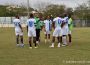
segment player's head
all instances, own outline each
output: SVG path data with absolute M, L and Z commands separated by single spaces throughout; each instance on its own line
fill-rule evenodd
M 62 18 L 62 14 L 60 14 L 59 17 Z
M 50 16 L 47 16 L 47 19 L 50 19 Z
M 68 18 L 71 18 L 71 14 L 70 15 L 69 13 Z
M 34 18 L 34 16 L 31 12 L 30 17 L 30 18 Z
M 67 13 L 64 13 L 63 16 L 66 17 L 68 16 Z
M 19 15 L 16 15 L 15 18 L 19 19 Z

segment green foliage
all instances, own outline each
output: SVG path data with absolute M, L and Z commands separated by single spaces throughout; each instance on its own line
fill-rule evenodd
M 65 8 L 67 8 L 63 5 L 49 5 L 48 7 L 47 5 L 45 12 L 44 10 L 44 15 L 47 16 L 47 15 L 58 16 L 60 14 L 61 15 L 65 12 Z
M 23 14 L 23 16 L 27 15 L 26 11 L 27 13 L 27 9 L 25 7 L 15 8 L 7 6 L 4 6 L 0 5 L 0 17 L 3 17 L 14 16 L 17 14 L 18 14 L 22 16 Z M 34 9 L 30 7 L 29 10 L 29 11 L 33 11 Z M 9 7 L 9 8 L 8 9 L 8 7 Z

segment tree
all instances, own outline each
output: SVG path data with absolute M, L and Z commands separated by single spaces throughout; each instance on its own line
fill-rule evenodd
M 56 16 L 60 14 L 61 15 L 65 12 L 65 8 L 67 8 L 63 5 L 54 5 L 52 4 L 50 5 L 45 8 L 44 14 L 45 16 L 49 15 Z

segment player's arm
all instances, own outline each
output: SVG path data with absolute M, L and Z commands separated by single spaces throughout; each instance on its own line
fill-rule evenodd
M 43 30 L 46 31 L 45 28 L 45 22 L 44 20 L 43 26 Z
M 55 30 L 55 24 L 56 23 L 52 22 L 52 26 Z
M 52 21 L 50 21 L 50 25 L 52 26 Z M 51 26 L 51 30 L 52 32 L 52 28 Z
M 26 27 L 27 29 L 27 33 L 28 31 L 28 25 Z
M 61 28 L 66 24 L 64 21 L 62 21 Z
M 28 31 L 28 19 L 26 25 L 27 33 Z
M 19 26 L 22 32 L 23 32 L 23 30 L 21 24 L 19 24 Z

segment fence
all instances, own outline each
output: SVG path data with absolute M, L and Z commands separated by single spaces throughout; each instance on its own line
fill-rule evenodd
M 13 23 L 13 19 L 16 17 L 0 17 L 0 27 L 13 27 L 14 26 Z M 90 27 L 90 20 L 86 20 L 76 19 L 78 20 L 73 20 L 73 23 L 75 27 Z M 21 22 L 23 27 L 24 27 L 28 18 L 26 16 L 24 17 L 20 17 Z
M 0 17 L 0 27 L 14 27 L 13 23 L 13 19 L 15 19 L 15 17 Z M 20 17 L 21 22 L 23 27 L 25 26 L 27 19 L 27 17 Z

